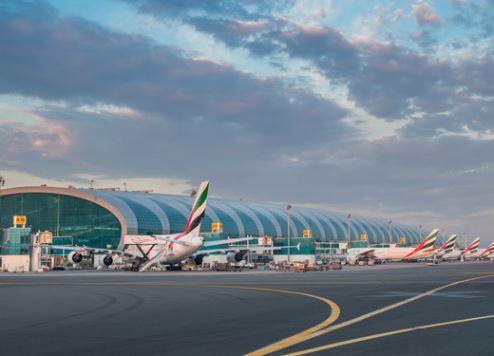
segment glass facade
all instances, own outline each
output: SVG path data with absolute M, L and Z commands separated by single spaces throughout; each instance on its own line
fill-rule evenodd
M 12 227 L 12 215 L 27 215 L 28 223 L 35 230 L 49 230 L 65 244 L 71 243 L 97 247 L 118 246 L 121 234 L 158 234 L 179 233 L 183 231 L 190 211 L 192 200 L 189 196 L 183 196 L 136 192 L 84 189 L 56 189 L 56 194 L 48 186 L 24 193 L 21 187 L 10 194 L 6 191 L 1 191 L 4 196 L 0 198 L 1 227 Z M 284 205 L 250 203 L 245 201 L 210 198 L 203 223 L 201 227 L 202 233 L 211 232 L 211 222 L 216 221 L 223 223 L 223 232 L 230 237 L 255 236 L 271 236 L 277 238 L 287 237 L 287 211 Z M 344 215 L 326 211 L 294 206 L 290 211 L 290 223 L 291 237 L 301 237 L 304 229 L 310 228 L 312 234 L 312 241 L 346 241 L 349 219 Z M 359 240 L 362 234 L 366 234 L 368 243 L 389 242 L 388 222 L 384 220 L 368 219 L 352 216 L 351 231 L 351 241 Z M 407 243 L 416 244 L 420 241 L 418 229 L 396 223 L 392 223 L 391 230 L 393 241 L 398 243 L 400 236 L 405 236 Z M 103 205 L 110 206 L 117 216 L 121 216 L 127 227 L 127 231 L 122 231 L 118 219 L 108 210 L 92 202 L 97 198 Z M 84 194 L 89 200 L 69 196 L 75 194 Z
M 54 237 L 58 237 L 58 241 L 63 241 L 67 244 L 84 245 L 103 248 L 110 244 L 115 249 L 120 242 L 121 228 L 119 221 L 110 211 L 92 202 L 82 199 L 65 195 L 41 193 L 25 193 L 4 196 L 0 197 L 0 225 L 1 229 L 12 227 L 12 216 L 17 215 L 27 215 L 27 226 L 32 227 L 33 231 L 47 230 L 53 233 Z

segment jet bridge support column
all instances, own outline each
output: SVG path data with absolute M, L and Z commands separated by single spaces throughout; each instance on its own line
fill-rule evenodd
M 39 232 L 33 235 L 32 236 L 32 241 L 30 268 L 31 272 L 36 272 L 41 268 L 40 264 L 41 258 L 41 247 L 40 234 Z

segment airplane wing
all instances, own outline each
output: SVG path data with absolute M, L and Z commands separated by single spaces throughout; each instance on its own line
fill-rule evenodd
M 165 235 L 126 235 L 124 239 L 124 245 L 139 245 L 143 246 L 150 245 L 164 245 L 170 242 L 180 245 L 187 246 L 192 246 L 191 244 L 185 241 L 181 240 L 175 240 Z
M 252 252 L 264 251 L 279 250 L 287 248 L 287 247 L 278 246 L 274 247 L 266 246 L 254 246 L 250 247 L 236 247 L 232 248 L 214 249 L 200 250 L 195 253 L 194 256 L 200 255 L 205 256 L 212 254 L 226 254 L 230 252 L 241 252 L 254 251 Z M 300 251 L 300 243 L 294 246 L 291 246 L 291 248 L 295 248 Z
M 165 235 L 149 235 L 159 240 L 185 246 L 194 246 L 194 245 L 185 241 L 176 239 L 170 238 Z
M 52 249 L 62 250 L 75 251 L 89 251 L 95 253 L 101 252 L 110 253 L 118 253 L 123 254 L 124 252 L 120 250 L 116 250 L 103 248 L 96 248 L 84 246 L 73 246 L 53 245 L 48 246 Z
M 204 242 L 204 247 L 216 246 L 221 245 L 232 243 L 236 243 L 241 242 L 253 240 L 258 238 L 250 237 L 245 237 L 241 238 L 234 238 L 219 240 L 210 241 Z
M 95 253 L 104 253 L 110 255 L 114 254 L 115 255 L 123 256 L 131 258 L 136 258 L 136 255 L 128 252 L 127 251 L 110 249 L 102 248 L 95 248 L 83 246 L 73 246 L 53 245 L 48 246 L 52 249 L 61 250 L 74 251 L 80 253 L 84 251 L 87 251 L 94 254 Z
M 357 257 L 362 257 L 366 256 L 368 257 L 374 254 L 375 249 L 371 248 L 373 249 L 365 249 L 358 252 L 350 253 L 353 255 Z

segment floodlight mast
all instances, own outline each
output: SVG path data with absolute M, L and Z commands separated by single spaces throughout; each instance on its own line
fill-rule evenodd
M 291 260 L 291 245 L 290 226 L 290 221 L 291 223 L 290 216 L 290 211 L 292 207 L 291 203 L 290 205 L 289 203 L 286 208 L 287 212 L 287 236 L 288 248 L 287 259 L 289 263 Z

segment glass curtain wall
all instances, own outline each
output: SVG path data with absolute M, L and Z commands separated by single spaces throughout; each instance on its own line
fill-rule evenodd
M 110 211 L 92 202 L 78 198 L 64 195 L 40 193 L 25 193 L 0 197 L 0 228 L 7 228 L 12 226 L 13 215 L 27 215 L 27 225 L 35 231 L 42 230 L 47 230 L 53 233 L 54 239 L 54 244 L 73 245 L 87 245 L 93 247 L 107 247 L 116 248 L 120 240 L 121 228 L 119 221 Z

